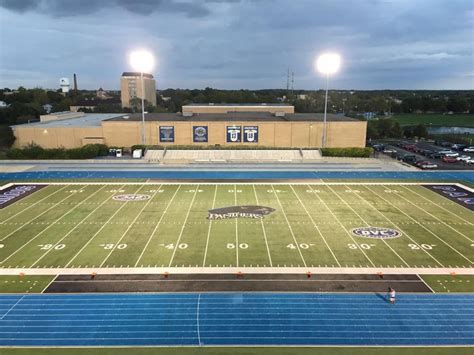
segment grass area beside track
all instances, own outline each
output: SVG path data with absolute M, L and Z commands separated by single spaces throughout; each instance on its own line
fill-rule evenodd
M 0 293 L 41 293 L 46 287 L 54 278 L 54 276 L 32 275 L 27 275 L 23 276 L 17 275 L 0 275 Z
M 474 114 L 455 114 L 451 115 L 435 114 L 399 114 L 392 117 L 402 126 L 415 126 L 419 124 L 431 125 L 433 126 L 474 127 Z
M 474 293 L 474 275 L 457 275 L 453 276 L 445 275 L 420 275 L 425 282 L 436 292 L 448 292 L 452 293 L 459 292 L 463 292 Z

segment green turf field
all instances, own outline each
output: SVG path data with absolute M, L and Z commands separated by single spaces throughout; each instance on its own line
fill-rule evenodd
M 474 127 L 474 115 L 470 114 L 455 114 L 451 115 L 435 114 L 401 114 L 397 115 L 394 115 L 393 118 L 400 123 L 401 126 L 414 126 L 420 124 L 430 125 L 437 126 L 445 126 Z
M 5 270 L 9 268 L 162 267 L 407 267 L 473 267 L 474 233 L 474 212 L 423 187 L 415 185 L 331 184 L 128 184 L 78 184 L 50 185 L 0 210 L 0 267 Z M 207 219 L 209 209 L 244 205 L 265 206 L 275 210 L 262 218 L 245 218 Z M 351 229 L 369 226 L 397 229 L 403 235 L 393 239 L 378 239 L 359 237 L 352 234 Z M 142 194 L 150 197 L 142 201 L 117 201 L 112 197 L 124 194 Z
M 474 275 L 456 275 L 452 276 L 446 275 L 423 275 L 422 277 L 425 282 L 436 292 L 459 292 L 474 293 Z
M 54 276 L 40 275 L 0 275 L 0 285 L 1 293 L 41 293 L 48 285 L 54 278 Z

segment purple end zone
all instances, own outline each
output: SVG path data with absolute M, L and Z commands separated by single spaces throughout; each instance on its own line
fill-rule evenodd
M 18 184 L 20 185 L 13 185 L 0 191 L 0 209 L 4 208 L 25 197 L 41 189 L 42 188 L 47 186 L 46 184 L 32 185 L 24 185 Z
M 456 185 L 439 185 L 431 184 L 429 185 L 421 185 L 426 188 L 439 194 L 471 210 L 474 211 L 474 193 Z

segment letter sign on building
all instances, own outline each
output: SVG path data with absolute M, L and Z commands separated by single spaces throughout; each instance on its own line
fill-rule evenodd
M 208 142 L 208 126 L 193 126 L 193 142 Z
M 227 126 L 227 143 L 240 143 L 241 141 L 241 126 Z
M 174 126 L 160 126 L 159 128 L 159 132 L 160 142 L 168 142 L 173 143 L 174 141 Z
M 244 126 L 243 129 L 244 142 L 247 143 L 258 143 L 258 126 Z

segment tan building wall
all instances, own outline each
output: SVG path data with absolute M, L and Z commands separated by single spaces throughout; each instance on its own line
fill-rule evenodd
M 141 99 L 143 97 L 142 90 L 141 80 L 140 76 L 121 76 L 121 97 L 122 107 L 131 107 L 130 102 L 132 98 L 136 97 Z M 155 79 L 144 77 L 144 88 L 145 94 L 144 98 L 148 103 L 149 105 L 156 106 L 156 83 Z
M 231 146 L 240 145 L 278 147 L 321 147 L 323 127 L 323 122 L 214 122 L 196 122 L 190 121 L 186 122 L 166 121 L 158 122 L 145 122 L 146 132 L 146 144 L 151 145 L 214 145 Z M 366 121 L 349 121 L 347 122 L 328 122 L 327 131 L 327 147 L 364 147 L 366 139 Z M 141 122 L 133 121 L 126 122 L 122 121 L 103 121 L 103 128 L 104 138 L 107 145 L 128 147 L 141 142 Z M 226 126 L 259 126 L 258 143 L 227 143 Z M 159 126 L 174 126 L 175 142 L 171 143 L 159 142 Z M 197 143 L 193 141 L 193 126 L 208 126 L 208 142 Z
M 46 129 L 40 126 L 28 127 L 26 124 L 25 127 L 14 127 L 14 132 L 16 139 L 14 143 L 14 147 L 21 147 L 33 143 L 41 146 L 44 148 L 56 148 L 60 147 L 69 148 L 74 148 L 91 143 L 104 143 L 102 131 L 102 127 L 50 127 Z
M 280 105 L 268 105 L 204 105 L 182 105 L 182 113 L 216 113 L 239 112 L 269 112 L 273 114 L 278 112 L 289 113 L 294 113 L 294 106 L 289 105 L 281 106 Z
M 207 122 L 189 121 L 185 122 L 167 121 L 159 122 L 158 121 L 146 122 L 146 143 L 150 145 L 213 145 L 232 146 L 241 145 L 275 147 L 310 147 L 317 148 L 321 147 L 323 127 L 323 122 L 217 122 L 213 121 Z M 16 138 L 15 147 L 20 147 L 33 142 L 45 148 L 63 147 L 68 148 L 78 147 L 90 143 L 103 143 L 110 146 L 129 147 L 141 143 L 141 121 L 102 121 L 102 127 L 57 127 L 44 129 L 40 126 L 28 127 L 17 126 L 14 131 Z M 367 121 L 348 121 L 346 122 L 328 122 L 327 129 L 327 147 L 365 147 Z M 227 143 L 226 126 L 258 126 L 258 143 Z M 175 139 L 174 143 L 165 143 L 159 141 L 159 126 L 174 126 Z M 208 142 L 198 143 L 193 142 L 193 126 L 208 126 Z

